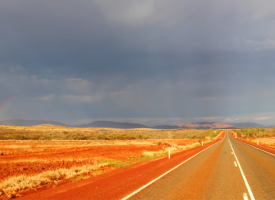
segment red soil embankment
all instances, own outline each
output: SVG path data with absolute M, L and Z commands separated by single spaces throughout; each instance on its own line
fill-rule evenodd
M 249 141 L 238 138 L 235 138 L 234 133 L 231 132 L 231 133 L 234 137 L 235 139 L 239 141 L 250 145 L 266 151 L 271 153 L 275 154 L 275 149 L 274 147 L 270 147 L 270 146 L 264 144 L 260 144 L 258 145 L 252 142 L 249 142 Z

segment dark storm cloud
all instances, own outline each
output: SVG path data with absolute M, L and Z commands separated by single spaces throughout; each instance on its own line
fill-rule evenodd
M 235 10 L 231 6 L 225 14 L 220 12 L 212 14 L 217 9 L 210 4 L 202 5 L 176 1 L 174 6 L 168 10 L 172 16 L 170 22 L 175 24 L 163 26 L 168 21 L 167 16 L 159 16 L 160 20 L 147 24 L 145 15 L 136 26 L 132 25 L 139 19 L 139 15 L 132 19 L 125 13 L 125 19 L 130 18 L 126 23 L 118 15 L 119 10 L 113 9 L 114 3 L 101 3 L 90 1 L 50 1 L 42 2 L 28 1 L 20 2 L 8 1 L 1 4 L 1 22 L 3 30 L 1 60 L 5 63 L 9 62 L 20 63 L 35 71 L 37 65 L 41 68 L 61 70 L 65 73 L 79 73 L 84 71 L 94 73 L 109 74 L 118 73 L 140 73 L 141 69 L 152 75 L 152 65 L 165 65 L 165 68 L 172 67 L 189 67 L 184 65 L 200 63 L 204 64 L 216 62 L 232 62 L 238 58 L 230 51 L 221 52 L 210 51 L 221 46 L 225 49 L 230 47 L 231 39 L 239 35 L 239 28 L 236 34 L 236 26 L 240 26 L 234 14 Z M 130 9 L 131 5 L 122 1 L 115 4 L 119 7 L 125 5 L 125 9 Z M 158 16 L 157 10 L 147 15 L 151 17 Z M 149 5 L 142 2 L 145 6 L 152 7 L 158 4 L 154 1 Z M 179 50 L 178 56 L 167 60 L 167 56 L 176 54 Z M 179 16 L 174 16 L 172 8 L 177 10 Z M 185 7 L 192 9 L 186 14 L 180 13 L 186 11 Z M 190 55 L 189 51 L 204 51 L 199 54 L 196 52 Z M 182 8 L 176 9 L 177 4 Z M 165 6 L 162 1 L 161 6 Z
M 104 22 L 97 8 L 90 3 L 83 1 L 80 3 L 70 1 L 66 2 L 47 1 L 38 3 L 34 1 L 24 1 L 18 2 L 10 1 L 1 3 L 1 22 L 4 37 L 1 37 L 2 49 L 1 55 L 3 60 L 7 62 L 20 62 L 31 65 L 36 64 L 41 64 L 47 67 L 63 65 L 73 62 L 75 58 L 79 64 L 82 57 L 87 57 L 87 53 L 100 51 L 99 44 L 103 44 L 102 40 L 108 39 L 108 31 Z M 106 49 L 105 52 L 109 52 L 105 45 L 100 48 Z
M 174 0 L 169 1 L 155 0 L 134 1 L 130 0 L 102 1 L 39 1 L 26 0 L 22 1 L 1 1 L 0 6 L 0 56 L 1 72 L 0 77 L 1 89 L 0 100 L 4 101 L 7 96 L 15 96 L 13 106 L 4 118 L 21 116 L 35 117 L 60 119 L 150 117 L 157 118 L 190 117 L 210 117 L 273 111 L 274 90 L 271 86 L 275 84 L 273 79 L 275 58 L 275 48 L 274 7 L 272 1 L 220 1 L 210 0 L 206 2 Z

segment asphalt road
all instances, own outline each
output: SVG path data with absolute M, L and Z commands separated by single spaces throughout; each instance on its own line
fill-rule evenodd
M 203 152 L 152 184 L 131 197 L 129 199 L 133 200 L 140 199 L 198 199 L 262 199 L 275 199 L 275 155 L 264 152 L 234 139 L 228 131 L 223 140 Z

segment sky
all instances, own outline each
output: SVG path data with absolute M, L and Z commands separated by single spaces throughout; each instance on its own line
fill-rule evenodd
M 75 125 L 100 120 L 141 123 L 150 126 L 164 124 L 174 124 L 192 122 L 217 121 L 228 123 L 254 122 L 265 125 L 275 125 L 275 25 L 275 0 L 269 0 L 203 0 L 90 0 L 49 0 L 45 1 L 29 0 L 0 1 L 0 120 L 17 119 L 26 119 L 53 120 Z

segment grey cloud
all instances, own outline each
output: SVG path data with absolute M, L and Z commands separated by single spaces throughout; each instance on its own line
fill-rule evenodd
M 245 39 L 245 43 L 249 50 L 255 51 L 268 50 L 275 50 L 275 40 L 272 40 L 268 39 L 264 41 L 256 41 Z
M 0 6 L 0 27 L 2 31 L 0 39 L 0 79 L 1 89 L 0 100 L 4 101 L 7 96 L 15 96 L 13 107 L 1 117 L 25 116 L 30 117 L 66 119 L 70 116 L 75 119 L 86 118 L 175 118 L 180 119 L 221 116 L 248 113 L 266 112 L 274 109 L 272 101 L 274 102 L 273 76 L 275 72 L 274 42 L 275 38 L 274 17 L 275 6 L 273 1 L 219 1 L 213 0 L 205 1 L 157 0 L 135 1 L 131 0 L 101 1 L 55 1 L 51 0 L 42 2 L 27 0 L 25 1 L 1 1 Z

